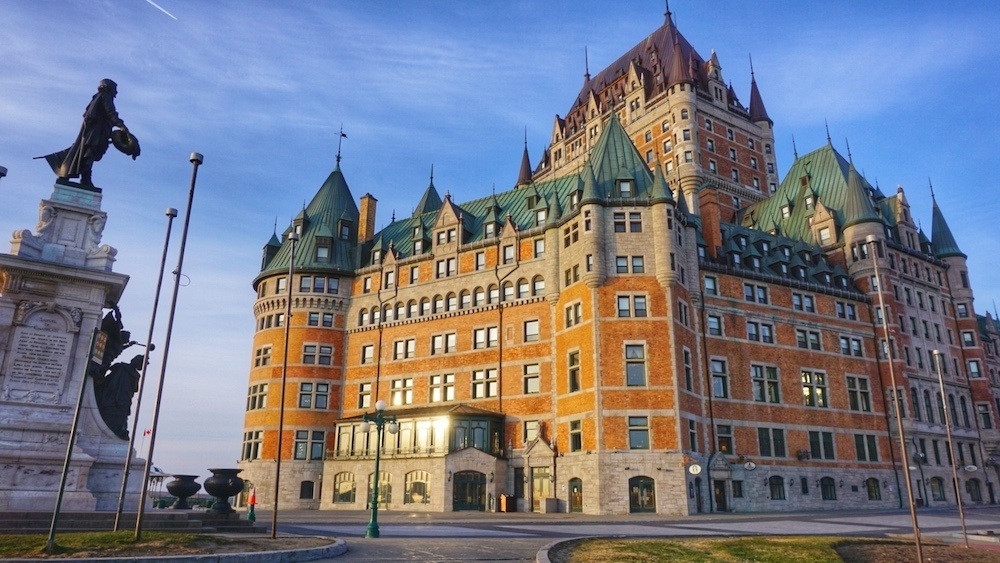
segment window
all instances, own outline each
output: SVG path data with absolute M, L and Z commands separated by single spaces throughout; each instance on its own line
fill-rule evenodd
M 272 347 L 268 345 L 257 349 L 255 353 L 254 367 L 260 367 L 270 365 L 271 359 Z
M 836 311 L 838 318 L 853 320 L 857 320 L 856 306 L 850 303 L 846 303 L 838 301 L 836 304 Z
M 618 296 L 617 300 L 618 306 L 618 317 L 647 317 L 646 299 L 645 295 L 637 295 L 629 296 Z
M 718 336 L 722 336 L 722 320 L 720 316 L 714 315 L 710 315 L 707 317 L 708 333 L 711 335 Z
M 810 313 L 815 312 L 815 296 L 796 293 L 792 293 L 793 309 Z
M 868 500 L 873 501 L 877 501 L 881 499 L 880 485 L 878 479 L 874 478 L 870 478 L 865 481 L 865 487 L 867 492 Z
M 322 327 L 333 327 L 333 314 L 329 313 L 322 313 Z M 283 323 L 283 317 L 282 320 Z
M 369 364 L 373 362 L 374 354 L 374 345 L 363 345 L 361 349 L 361 364 Z
M 371 401 L 372 383 L 362 383 L 359 385 L 358 404 L 359 409 L 367 408 L 371 406 Z
M 406 339 L 394 342 L 394 353 L 393 358 L 396 360 L 411 358 L 415 356 L 415 339 Z
M 644 273 L 644 256 L 632 256 L 631 260 L 632 270 L 633 273 Z
M 824 477 L 820 479 L 820 487 L 822 500 L 836 500 L 836 483 L 832 477 Z
M 262 431 L 249 431 L 244 433 L 242 456 L 241 460 L 251 460 L 260 459 L 260 455 L 262 443 Z
M 405 478 L 404 504 L 426 503 L 430 503 L 430 486 L 429 488 L 430 475 L 428 471 L 417 470 L 406 473 Z
M 650 449 L 648 417 L 636 417 L 630 416 L 628 419 L 628 428 L 629 448 L 633 450 L 640 449 Z
M 475 257 L 475 270 L 479 271 L 485 269 L 486 262 L 485 257 L 485 252 L 481 251 L 480 252 L 476 252 Z
M 286 280 L 285 276 L 277 279 L 276 286 L 276 294 L 283 294 L 286 290 Z
M 539 429 L 539 421 L 535 420 L 524 421 L 523 436 L 524 443 L 527 444 L 534 440 L 538 437 Z
M 717 443 L 718 441 L 717 448 L 720 453 L 731 454 L 734 452 L 733 446 L 732 425 L 717 425 L 716 429 Z
M 324 456 L 325 442 L 325 433 L 321 431 L 300 430 L 295 432 L 294 453 L 294 459 L 299 460 L 322 460 Z
M 515 260 L 515 249 L 514 245 L 505 245 L 502 250 L 503 254 L 503 264 L 512 264 Z
M 847 376 L 846 378 L 850 411 L 871 412 L 871 398 L 868 378 L 852 376 Z
M 862 343 L 861 339 L 841 336 L 840 339 L 840 348 L 843 355 L 862 357 L 863 355 Z
M 736 161 L 737 161 L 737 153 L 735 149 L 730 147 L 729 152 L 729 156 L 731 160 Z
M 395 406 L 413 404 L 413 378 L 401 378 L 391 380 L 391 404 Z
M 431 354 L 436 355 L 454 352 L 456 349 L 456 333 L 449 333 L 445 334 L 435 335 L 432 338 Z
M 534 342 L 539 340 L 539 320 L 530 320 L 523 323 L 524 339 L 525 342 Z
M 780 403 L 780 384 L 777 368 L 773 366 L 751 365 L 751 373 L 753 397 L 755 402 Z
M 879 460 L 877 444 L 877 436 L 873 435 L 855 434 L 854 436 L 857 459 L 861 461 L 877 462 Z
M 332 365 L 332 347 L 313 344 L 305 344 L 303 348 L 302 364 Z
M 799 348 L 817 350 L 821 350 L 821 344 L 820 333 L 817 331 L 809 331 L 802 329 L 796 329 L 796 334 L 797 344 Z
M 993 428 L 992 419 L 989 406 L 988 404 L 976 404 L 976 411 L 980 421 L 980 428 L 989 430 Z
M 785 442 L 785 438 L 783 429 L 775 429 L 762 427 L 757 429 L 758 433 L 759 450 L 762 457 L 786 457 Z
M 365 277 L 363 280 L 363 293 L 369 293 L 371 292 L 372 282 L 370 275 L 369 277 Z
M 261 384 L 256 384 L 249 387 L 246 409 L 248 411 L 266 408 L 267 391 L 268 385 L 266 382 Z
M 523 366 L 523 390 L 524 394 L 535 394 L 540 393 L 540 387 L 539 364 L 528 364 Z
M 542 258 L 545 254 L 545 240 L 540 238 L 533 241 L 533 245 L 535 258 Z
M 580 323 L 582 318 L 582 307 L 580 302 L 567 306 L 565 309 L 565 327 L 568 328 L 576 325 Z
M 479 349 L 495 347 L 498 345 L 498 327 L 487 327 L 474 330 L 474 349 Z
M 705 293 L 709 295 L 718 295 L 718 283 L 716 277 L 706 276 L 704 281 L 705 289 Z
M 957 303 L 956 306 L 957 316 L 960 318 L 969 318 L 969 312 L 967 304 L 963 303 Z
M 577 452 L 582 450 L 582 421 L 578 420 L 570 421 L 570 452 Z
M 641 212 L 629 212 L 629 232 L 641 232 L 642 230 Z
M 646 384 L 645 346 L 641 344 L 625 345 L 626 376 L 627 386 L 642 386 Z
M 686 346 L 683 350 L 683 362 L 684 366 L 685 388 L 689 391 L 693 391 L 693 375 L 691 351 Z
M 710 363 L 712 379 L 713 392 L 713 396 L 719 398 L 729 398 L 729 392 L 727 362 L 722 359 L 712 359 Z
M 569 352 L 567 360 L 568 370 L 568 386 L 569 392 L 574 392 L 579 391 L 581 387 L 580 374 L 580 355 L 578 351 Z
M 978 360 L 970 360 L 968 363 L 968 378 L 979 378 L 983 376 L 980 369 L 980 364 Z
M 818 431 L 809 431 L 810 454 L 812 459 L 826 459 L 830 460 L 835 459 L 835 452 L 834 441 L 832 432 Z
M 829 407 L 826 377 L 826 373 L 804 370 L 801 373 L 804 403 L 806 406 L 823 407 Z
M 320 313 L 316 312 L 309 312 L 307 318 L 307 326 L 319 326 Z
M 485 370 L 477 370 L 472 372 L 472 399 L 495 397 L 498 391 L 497 369 L 487 369 Z
M 329 383 L 312 383 L 304 382 L 300 383 L 298 408 L 304 408 L 327 409 L 329 396 Z
M 759 286 L 752 284 L 744 284 L 744 300 L 750 302 L 755 302 L 764 304 L 768 303 L 767 287 L 763 286 Z
M 614 212 L 613 215 L 613 220 L 614 232 L 619 233 L 626 232 L 626 214 L 623 212 Z
M 564 247 L 567 247 L 579 240 L 579 232 L 578 223 L 574 223 L 569 226 L 563 229 L 563 237 Z
M 457 263 L 455 258 L 447 258 L 436 262 L 436 277 L 441 278 L 453 276 L 457 274 Z
M 429 381 L 429 396 L 430 402 L 454 401 L 455 397 L 455 374 L 444 374 L 442 375 L 431 375 Z
M 774 475 L 768 478 L 768 484 L 771 500 L 785 500 L 786 498 L 785 494 L 784 479 L 783 477 Z

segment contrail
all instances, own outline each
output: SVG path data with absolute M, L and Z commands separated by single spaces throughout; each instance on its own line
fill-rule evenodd
M 162 12 L 170 17 L 175 20 L 177 20 L 177 18 L 169 12 L 160 6 L 155 2 L 152 0 L 146 0 L 146 2 L 153 6 Z

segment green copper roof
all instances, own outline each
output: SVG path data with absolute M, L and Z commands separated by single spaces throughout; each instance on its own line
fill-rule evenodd
M 653 177 L 644 160 L 621 125 L 616 114 L 612 113 L 589 157 L 595 174 L 596 187 L 601 197 L 621 197 L 615 181 L 625 178 L 633 178 L 632 197 L 644 199 L 650 197 Z
M 357 257 L 354 248 L 357 242 L 357 230 L 359 219 L 359 211 L 338 164 L 316 193 L 312 200 L 293 220 L 293 225 L 286 229 L 281 238 L 280 245 L 273 257 L 264 264 L 258 279 L 276 272 L 288 270 L 291 251 L 291 245 L 287 237 L 294 229 L 300 230 L 300 238 L 295 248 L 295 270 L 316 270 L 334 272 L 351 272 L 356 268 Z M 335 234 L 341 232 L 341 226 L 345 226 L 350 234 L 345 241 Z M 268 245 L 278 241 L 274 239 Z
M 828 144 L 796 160 L 773 196 L 750 206 L 741 213 L 743 225 L 768 231 L 773 230 L 792 239 L 812 242 L 812 235 L 809 219 L 815 211 L 817 201 L 821 202 L 833 215 L 837 225 L 842 227 L 866 221 L 884 221 L 884 215 L 878 214 L 885 199 L 884 195 L 853 168 L 854 167 Z M 812 205 L 807 201 L 812 196 Z
M 935 256 L 939 258 L 943 258 L 959 256 L 965 258 L 967 257 L 959 248 L 955 239 L 935 199 L 932 198 L 933 203 L 932 210 L 932 245 Z

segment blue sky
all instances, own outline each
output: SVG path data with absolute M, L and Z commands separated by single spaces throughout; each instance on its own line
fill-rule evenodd
M 516 179 L 526 127 L 533 164 L 550 138 L 555 114 L 564 115 L 582 83 L 585 46 L 594 74 L 663 22 L 663 0 L 634 0 L 625 7 L 592 0 L 536 2 L 297 2 L 156 0 L 167 14 L 145 0 L 110 0 L 81 2 L 0 0 L 0 163 L 10 171 L 0 183 L 0 230 L 31 228 L 37 221 L 37 201 L 50 195 L 53 177 L 45 162 L 31 158 L 68 147 L 100 78 L 119 82 L 118 111 L 143 146 L 137 161 L 112 151 L 94 169 L 109 217 L 103 241 L 119 249 L 115 271 L 132 276 L 121 304 L 127 328 L 146 335 L 165 227 L 164 208 L 179 208 L 167 270 L 174 267 L 190 174 L 189 152 L 203 153 L 167 374 L 155 460 L 167 472 L 207 475 L 206 467 L 233 467 L 239 454 L 253 326 L 251 281 L 258 271 L 261 246 L 308 201 L 333 167 L 341 123 L 345 132 L 342 168 L 356 198 L 369 191 L 378 198 L 378 226 L 410 213 L 427 184 L 432 163 L 438 189 L 461 201 L 510 188 Z M 996 221 L 1000 91 L 1000 8 L 985 2 L 761 2 L 673 0 L 671 7 L 681 31 L 704 58 L 716 49 L 726 78 L 748 104 L 750 54 L 767 110 L 774 121 L 779 173 L 791 166 L 793 135 L 801 155 L 826 143 L 825 120 L 836 148 L 845 155 L 847 138 L 857 167 L 889 194 L 901 183 L 917 218 L 930 235 L 929 181 L 969 263 L 979 313 L 992 309 L 1000 288 L 990 251 L 1000 245 Z M 154 354 L 141 422 L 148 427 L 159 364 Z M 155 341 L 161 345 L 172 281 L 166 279 Z

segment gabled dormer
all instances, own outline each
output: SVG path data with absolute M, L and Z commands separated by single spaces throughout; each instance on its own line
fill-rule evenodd
M 461 214 L 460 210 L 452 203 L 450 194 L 448 194 L 439 209 L 434 226 L 434 253 L 455 253 L 463 241 Z
M 493 194 L 491 201 L 483 220 L 482 225 L 482 235 L 483 239 L 491 239 L 495 238 L 499 235 L 502 223 L 502 210 L 496 198 L 496 194 Z

